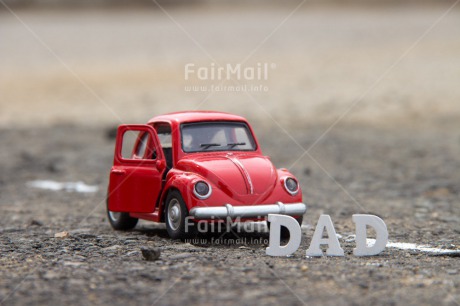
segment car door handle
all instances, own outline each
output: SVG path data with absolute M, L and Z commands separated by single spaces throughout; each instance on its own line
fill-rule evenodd
M 123 175 L 127 172 L 124 170 L 119 169 L 116 169 L 112 170 L 112 173 L 118 175 Z

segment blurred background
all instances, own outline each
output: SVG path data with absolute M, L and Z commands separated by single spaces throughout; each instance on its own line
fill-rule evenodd
M 272 117 L 285 128 L 291 130 L 317 123 L 329 125 L 342 116 L 341 122 L 361 123 L 387 126 L 435 123 L 458 120 L 460 110 L 460 10 L 458 6 L 445 15 L 453 1 L 247 1 L 148 1 L 2 0 L 0 6 L 0 126 L 43 126 L 59 123 L 74 123 L 94 126 L 124 123 L 141 123 L 158 114 L 179 110 L 208 109 L 234 112 L 266 126 L 273 126 Z M 255 67 L 266 62 L 269 66 L 268 78 L 261 80 L 202 80 L 193 75 L 187 80 L 185 76 L 185 65 L 192 63 L 196 69 L 203 67 L 234 65 L 243 63 L 241 67 Z M 263 91 L 234 92 L 224 86 L 263 86 Z M 206 90 L 188 91 L 189 86 L 205 86 Z

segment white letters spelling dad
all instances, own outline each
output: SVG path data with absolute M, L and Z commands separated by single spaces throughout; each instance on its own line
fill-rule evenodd
M 351 217 L 356 226 L 356 247 L 353 251 L 354 256 L 372 256 L 381 253 L 385 248 L 388 241 L 388 233 L 386 225 L 382 219 L 374 215 L 356 214 Z M 268 214 L 268 221 L 270 224 L 270 238 L 269 247 L 266 248 L 266 254 L 272 256 L 286 256 L 292 254 L 299 248 L 301 241 L 301 228 L 296 219 L 290 216 L 274 214 Z M 320 245 L 327 245 L 326 256 L 344 256 L 344 252 L 340 245 L 336 232 L 331 219 L 329 215 L 321 215 L 319 219 L 309 247 L 306 252 L 306 256 L 323 256 L 323 252 Z M 367 226 L 372 227 L 376 233 L 375 243 L 369 247 L 366 242 L 367 238 Z M 282 246 L 280 240 L 281 226 L 285 227 L 289 231 L 290 237 L 288 243 Z M 322 238 L 325 231 L 327 234 L 327 238 Z

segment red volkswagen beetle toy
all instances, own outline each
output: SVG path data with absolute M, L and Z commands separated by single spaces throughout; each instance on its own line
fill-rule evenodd
M 118 127 L 113 166 L 110 172 L 107 202 L 108 219 L 115 230 L 127 230 L 135 227 L 139 219 L 165 223 L 170 238 L 183 239 L 191 236 L 192 231 L 189 225 L 199 222 L 215 222 L 219 220 L 256 221 L 263 221 L 269 213 L 294 216 L 301 224 L 307 206 L 302 202 L 302 193 L 297 179 L 286 169 L 276 169 L 268 157 L 264 156 L 250 126 L 245 118 L 227 113 L 204 111 L 180 112 L 153 117 L 146 125 L 122 125 Z

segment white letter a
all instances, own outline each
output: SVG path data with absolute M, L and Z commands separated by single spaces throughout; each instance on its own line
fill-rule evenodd
M 344 256 L 344 252 L 340 245 L 336 235 L 335 229 L 333 225 L 332 221 L 329 215 L 321 215 L 318 221 L 310 246 L 306 252 L 306 256 L 321 256 L 324 254 L 319 246 L 325 244 L 329 246 L 326 251 L 326 255 L 331 256 Z M 328 235 L 328 238 L 323 238 L 324 227 Z

